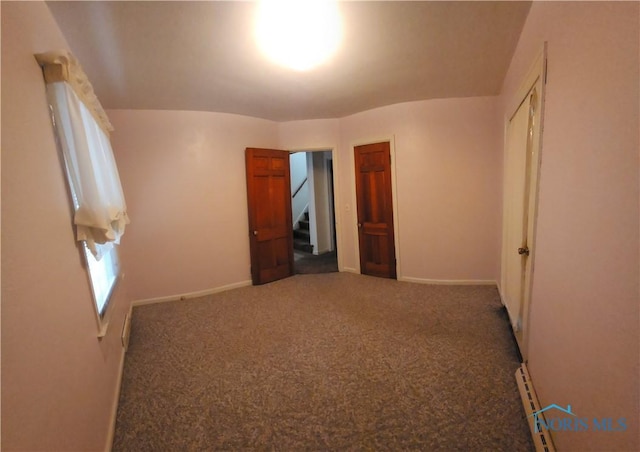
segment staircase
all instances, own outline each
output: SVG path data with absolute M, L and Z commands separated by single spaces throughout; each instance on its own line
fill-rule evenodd
M 308 211 L 304 211 L 304 219 L 298 221 L 298 227 L 293 230 L 294 241 L 293 242 L 293 249 L 309 253 L 313 253 L 313 245 L 310 244 L 309 219 L 309 215 Z

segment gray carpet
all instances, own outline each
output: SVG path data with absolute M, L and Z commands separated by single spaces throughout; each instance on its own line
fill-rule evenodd
M 530 451 L 534 449 L 513 376 L 519 362 L 495 286 L 430 286 L 342 273 L 297 276 L 263 286 L 243 288 L 198 299 L 143 306 L 134 309 L 130 346 L 126 357 L 114 444 L 115 451 L 296 450 L 399 450 Z
M 294 274 L 312 274 L 323 273 L 338 272 L 337 253 L 334 251 L 319 255 L 315 255 L 295 250 L 294 251 L 294 256 L 295 260 L 294 265 Z

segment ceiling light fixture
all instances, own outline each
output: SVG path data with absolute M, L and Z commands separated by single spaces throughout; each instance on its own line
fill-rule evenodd
M 260 48 L 265 55 L 278 64 L 300 71 L 307 71 L 321 64 L 331 57 L 337 49 L 341 39 L 341 23 L 336 0 L 260 0 L 258 7 L 255 28 L 256 39 Z

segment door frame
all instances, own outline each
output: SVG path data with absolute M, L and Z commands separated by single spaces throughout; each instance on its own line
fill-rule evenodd
M 403 275 L 401 263 L 399 233 L 398 194 L 397 185 L 395 135 L 392 135 L 379 138 L 357 140 L 352 142 L 349 147 L 350 151 L 351 204 L 348 210 L 351 215 L 352 223 L 352 231 L 354 239 L 354 247 L 355 269 L 345 269 L 345 271 L 350 271 L 355 273 L 362 274 L 362 270 L 360 266 L 360 254 L 359 233 L 357 223 L 357 200 L 356 187 L 355 164 L 355 147 L 360 146 L 384 142 L 388 142 L 391 160 L 391 174 L 392 208 L 394 232 L 394 247 L 396 263 L 396 280 L 400 281 L 403 280 Z
M 533 158 L 531 164 L 531 183 L 529 197 L 529 212 L 528 225 L 532 239 L 528 246 L 530 253 L 528 257 L 529 264 L 525 269 L 523 300 L 522 319 L 522 341 L 517 341 L 523 361 L 528 362 L 528 348 L 530 328 L 531 295 L 533 286 L 536 250 L 537 223 L 539 200 L 539 187 L 544 124 L 544 117 L 547 76 L 547 42 L 544 42 L 542 48 L 536 55 L 532 64 L 509 103 L 504 119 L 503 142 L 503 171 L 505 171 L 504 163 L 507 158 L 507 140 L 509 123 L 527 97 L 534 85 L 541 79 L 540 102 L 540 124 L 536 131 L 537 137 L 537 144 L 533 150 Z M 507 253 L 510 251 L 506 249 L 507 229 L 507 213 L 506 208 L 508 191 L 503 178 L 502 241 L 500 283 L 498 288 L 502 302 L 506 307 L 503 290 L 505 286 Z
M 338 193 L 340 193 L 340 187 L 337 175 L 340 167 L 339 156 L 336 145 L 330 145 L 326 146 L 297 146 L 289 147 L 286 149 L 289 153 L 302 152 L 331 152 L 333 169 L 333 198 L 334 218 L 335 222 L 334 227 L 336 238 L 335 248 L 337 253 L 338 271 L 340 272 L 345 271 L 343 263 L 344 255 L 342 231 L 340 225 L 342 224 L 341 211 L 338 200 Z

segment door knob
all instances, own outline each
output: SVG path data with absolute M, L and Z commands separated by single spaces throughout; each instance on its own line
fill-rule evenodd
M 529 251 L 528 247 L 523 247 L 525 248 L 518 248 L 518 250 L 517 250 L 519 255 L 524 255 L 529 256 Z
M 362 223 L 359 223 L 357 224 L 358 228 L 362 228 Z
M 258 231 L 256 230 L 254 230 L 253 233 L 254 236 L 257 236 L 258 235 Z

